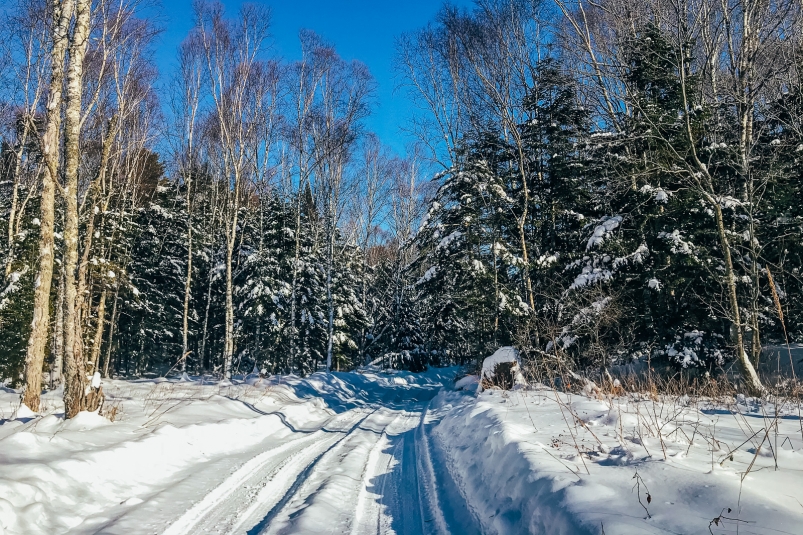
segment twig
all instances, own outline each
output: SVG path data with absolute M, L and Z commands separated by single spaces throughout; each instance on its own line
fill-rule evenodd
M 637 490 L 637 495 L 639 503 L 644 509 L 647 514 L 647 518 L 651 518 L 651 514 L 649 512 L 647 508 L 643 503 L 640 496 L 640 486 L 644 483 L 646 494 L 646 499 L 648 504 L 650 504 L 652 500 L 651 495 L 646 485 L 640 475 L 636 471 L 632 479 L 636 479 L 636 483 L 633 488 L 633 490 Z
M 709 524 L 709 532 L 714 535 L 711 526 L 714 525 L 719 526 L 719 523 L 725 520 L 741 523 L 749 524 L 751 522 L 735 518 L 725 517 L 724 515 L 725 509 L 729 513 L 732 511 L 731 508 L 723 508 L 720 515 L 711 520 Z
M 737 447 L 732 449 L 720 459 L 719 464 L 722 466 L 724 462 L 727 458 L 731 457 L 733 453 L 744 445 L 749 442 L 760 432 L 766 430 L 763 428 L 757 431 L 746 440 Z M 762 443 L 763 445 L 763 440 Z

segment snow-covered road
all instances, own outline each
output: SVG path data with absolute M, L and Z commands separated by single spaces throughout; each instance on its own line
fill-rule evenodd
M 437 423 L 428 410 L 430 401 L 453 376 L 456 370 L 440 370 L 418 378 L 408 374 L 318 374 L 307 379 L 289 378 L 249 379 L 246 385 L 228 385 L 162 381 L 110 382 L 106 387 L 110 403 L 119 406 L 121 420 L 113 423 L 96 415 L 85 414 L 69 423 L 53 415 L 40 417 L 20 411 L 0 425 L 0 458 L 8 462 L 8 469 L 0 468 L 0 488 L 10 491 L 0 497 L 0 512 L 7 511 L 12 522 L 0 520 L 7 533 L 160 533 L 179 535 L 200 533 L 265 534 L 481 533 L 441 458 L 442 452 L 430 441 L 431 427 Z M 24 510 L 27 506 L 41 509 L 38 519 Z M 23 472 L 39 473 L 38 480 L 23 476 Z M 63 453 L 68 452 L 73 462 L 64 462 Z
M 165 535 L 189 535 L 194 533 L 253 534 L 300 534 L 345 533 L 357 535 L 387 533 L 478 533 L 469 522 L 458 522 L 454 510 L 467 509 L 461 502 L 441 504 L 436 489 L 449 486 L 438 482 L 438 478 L 449 477 L 448 473 L 435 474 L 427 438 L 427 403 L 413 400 L 408 403 L 393 403 L 396 408 L 379 405 L 356 408 L 335 415 L 317 430 L 304 433 L 294 433 L 290 439 L 265 450 L 254 448 L 255 456 L 243 464 L 165 530 Z

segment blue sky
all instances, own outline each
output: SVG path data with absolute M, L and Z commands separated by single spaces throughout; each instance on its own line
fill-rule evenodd
M 378 83 L 377 106 L 367 122 L 367 127 L 378 134 L 385 144 L 402 154 L 408 140 L 399 129 L 412 111 L 412 107 L 403 91 L 393 91 L 396 85 L 392 66 L 395 38 L 402 33 L 423 27 L 433 18 L 442 4 L 442 0 L 294 0 L 256 1 L 270 6 L 273 14 L 272 34 L 274 47 L 277 54 L 289 59 L 296 59 L 299 55 L 298 32 L 303 28 L 313 30 L 335 45 L 341 56 L 346 60 L 357 59 L 366 63 Z M 163 0 L 163 25 L 165 29 L 157 53 L 157 59 L 164 80 L 174 64 L 177 47 L 192 26 L 192 0 Z M 229 15 L 234 16 L 242 2 L 232 0 L 223 2 Z M 452 0 L 453 5 L 468 6 L 471 0 Z

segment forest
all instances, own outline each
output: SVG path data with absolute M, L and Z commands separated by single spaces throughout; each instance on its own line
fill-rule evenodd
M 298 59 L 279 58 L 271 47 L 271 11 L 260 3 L 228 11 L 219 2 L 195 2 L 193 27 L 176 52 L 175 71 L 160 74 L 152 57 L 162 28 L 145 0 L 11 0 L 0 7 L 0 382 L 24 390 L 23 403 L 38 411 L 41 390 L 63 386 L 67 417 L 97 407 L 103 397 L 100 378 L 211 374 L 222 379 L 246 373 L 309 375 L 319 369 L 346 371 L 368 363 L 414 371 L 481 360 L 501 346 L 516 346 L 530 369 L 580 371 L 643 362 L 654 368 L 709 378 L 735 369 L 748 392 L 765 388 L 756 369 L 767 344 L 791 344 L 803 337 L 803 9 L 797 0 L 551 0 L 477 0 L 469 10 L 445 3 L 430 24 L 396 38 L 397 88 L 416 104 L 416 112 L 400 126 L 411 141 L 402 155 L 365 127 L 375 104 L 375 81 L 363 62 L 341 58 L 334 44 L 310 30 L 299 32 Z

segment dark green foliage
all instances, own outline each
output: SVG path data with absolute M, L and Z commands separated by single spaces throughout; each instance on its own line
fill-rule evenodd
M 6 182 L 0 185 L 0 231 L 3 237 L 3 241 L 0 247 L 0 341 L 0 380 L 9 379 L 14 386 L 21 379 L 33 312 L 33 293 L 36 274 L 36 261 L 38 257 L 38 227 L 32 215 L 38 206 L 38 198 L 32 198 L 28 204 L 29 208 L 21 218 L 19 231 L 15 237 L 11 251 L 6 240 L 8 230 L 11 193 L 11 184 Z M 10 269 L 7 277 L 5 271 L 10 262 Z M 22 196 L 28 192 L 23 189 Z

